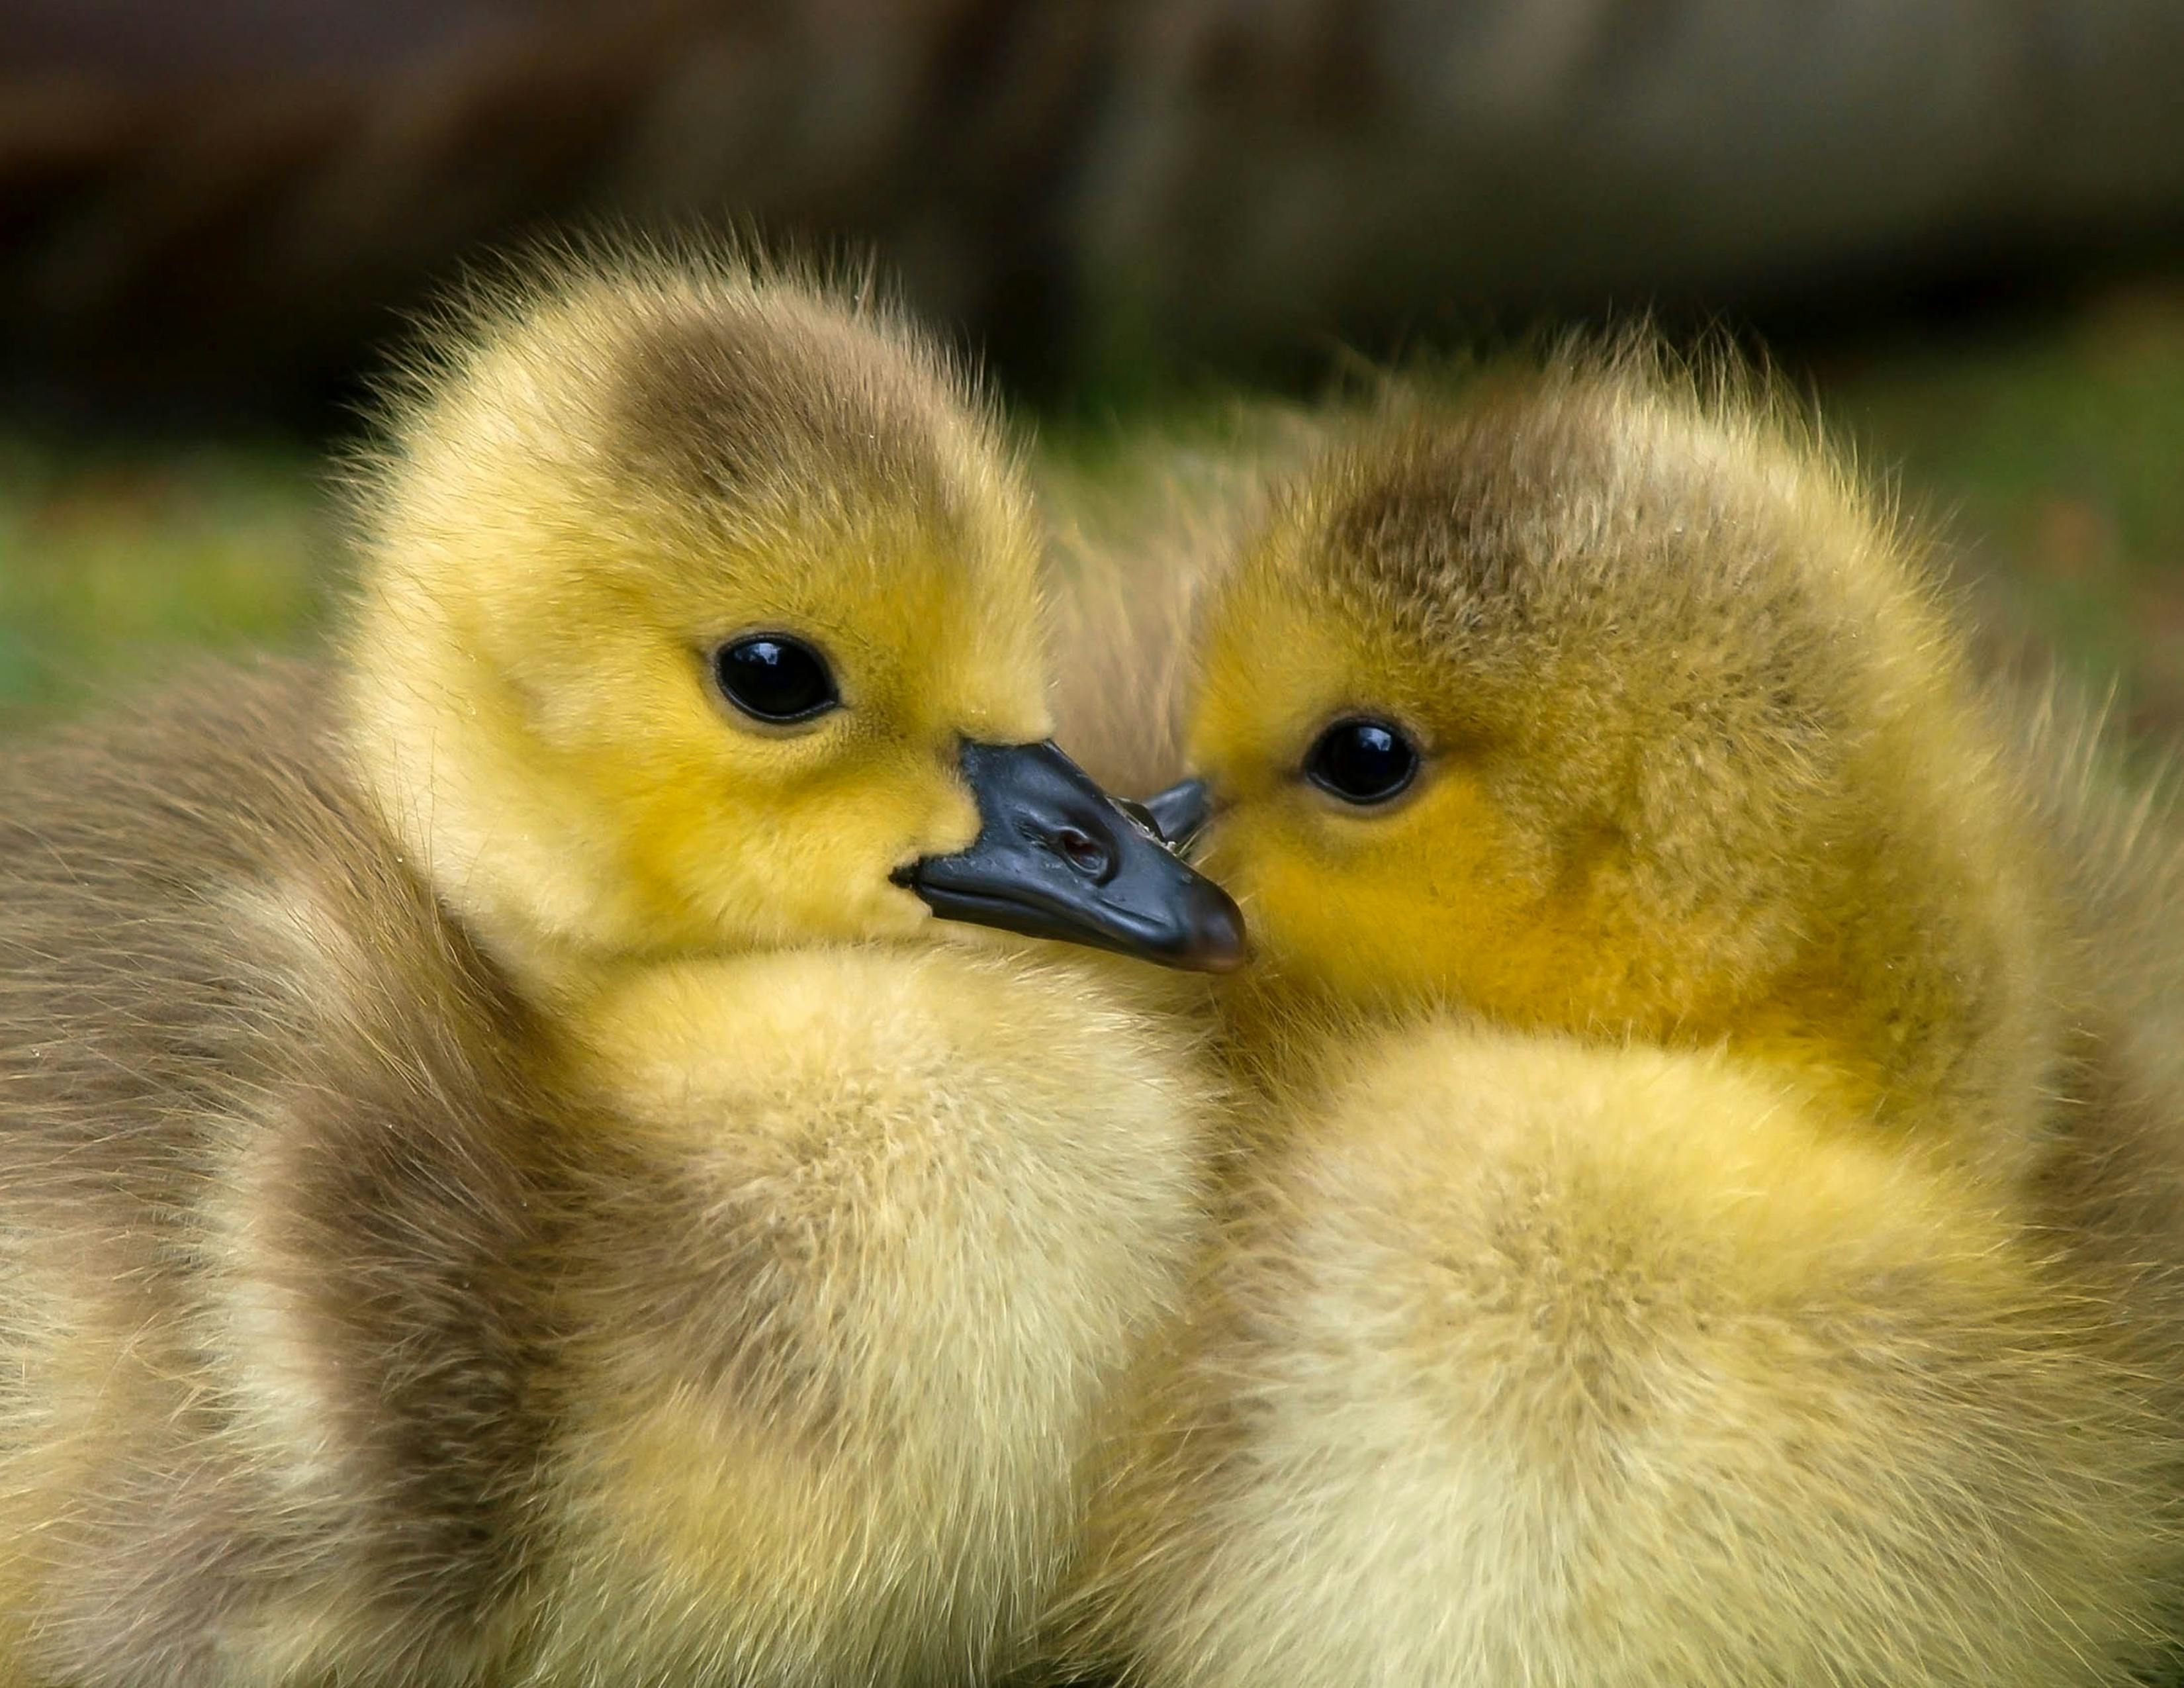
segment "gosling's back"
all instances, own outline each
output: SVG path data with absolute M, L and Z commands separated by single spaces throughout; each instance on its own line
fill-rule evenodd
M 0 1657 L 20 1655 L 27 1680 L 155 1685 L 208 1679 L 220 1652 L 261 1652 L 268 1674 L 346 1657 L 359 1681 L 404 1680 L 429 1659 L 437 1680 L 462 1680 L 477 1662 L 524 1540 L 519 1495 L 538 1435 L 524 1385 L 538 1330 L 529 1296 L 551 1211 L 521 1049 L 526 1016 L 438 909 L 354 791 L 308 671 L 270 666 L 158 696 L 134 711 L 6 755 L 0 774 Z

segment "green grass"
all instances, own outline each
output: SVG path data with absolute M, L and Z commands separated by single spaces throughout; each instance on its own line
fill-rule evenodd
M 18 435 L 0 435 L 0 721 L 44 715 L 127 688 L 209 649 L 292 646 L 304 638 L 320 616 L 334 547 L 314 463 L 290 448 L 62 448 Z
M 1834 361 L 1815 390 L 1824 414 L 1869 465 L 1897 475 L 1908 504 L 1939 526 L 2003 633 L 2047 646 L 2096 688 L 2114 687 L 2123 719 L 2157 738 L 2184 733 L 2184 295 L 2114 299 L 2067 321 L 1978 343 L 1897 344 Z M 0 721 L 34 718 L 139 682 L 200 650 L 304 641 L 320 617 L 338 551 L 317 465 L 292 446 L 62 447 L 0 423 Z M 1071 453 L 1072 473 L 1134 473 L 1127 442 L 1108 457 L 1083 444 Z
M 1938 526 L 2005 629 L 2048 646 L 2085 682 L 2115 691 L 2119 717 L 2141 733 L 2163 738 L 2184 734 L 2184 298 L 2119 299 L 2071 324 L 2010 343 L 1937 350 L 1900 348 L 1841 374 L 1820 392 L 1825 415 L 1858 442 L 1866 462 L 1897 471 L 1908 504 Z

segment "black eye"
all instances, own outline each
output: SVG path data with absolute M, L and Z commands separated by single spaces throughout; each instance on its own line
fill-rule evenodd
M 738 710 L 760 721 L 777 724 L 807 721 L 838 705 L 840 699 L 834 679 L 823 657 L 805 643 L 783 634 L 756 634 L 726 643 L 714 654 L 713 668 L 721 691 Z
M 1330 725 L 1314 743 L 1304 760 L 1305 773 L 1318 786 L 1350 804 L 1369 805 L 1388 800 L 1406 788 L 1417 772 L 1419 759 L 1415 747 L 1398 728 L 1379 720 L 1347 720 Z

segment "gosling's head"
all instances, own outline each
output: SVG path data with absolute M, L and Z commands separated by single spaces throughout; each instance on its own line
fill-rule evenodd
M 364 475 L 362 587 L 348 653 L 351 736 L 367 784 L 443 897 L 518 974 L 551 986 L 627 958 L 916 934 L 937 913 L 1190 964 L 1222 965 L 1240 946 L 1233 911 L 1050 747 L 1034 527 L 1017 464 L 958 370 L 896 317 L 726 262 L 649 259 L 562 270 L 462 315 L 392 408 L 388 447 Z
M 1313 469 L 1277 493 L 1257 535 L 1210 588 L 1199 630 L 1190 755 L 1213 802 L 1201 862 L 1240 896 L 1268 979 L 1346 1006 L 1451 1000 L 1513 1023 L 1660 1037 L 1797 1039 L 1825 1023 L 1861 1070 L 1948 1050 L 2010 1014 L 2006 905 L 2015 866 L 1994 828 L 1995 774 L 1947 633 L 1905 543 L 1817 445 L 1731 393 L 1702 394 L 1646 356 L 1628 354 L 1487 378 L 1457 399 L 1406 398 L 1358 426 Z

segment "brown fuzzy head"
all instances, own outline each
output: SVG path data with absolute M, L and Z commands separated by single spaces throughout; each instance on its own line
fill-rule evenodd
M 1731 393 L 1702 395 L 1646 356 L 1629 354 L 1483 380 L 1456 403 L 1410 397 L 1366 422 L 1279 496 L 1262 529 L 1212 593 L 1200 630 L 1191 755 L 1220 805 L 1205 860 L 1246 906 L 1271 993 L 1374 1010 L 1418 1000 L 1457 1003 L 1509 1023 L 1659 1039 L 1797 1045 L 1880 1101 L 1956 1084 L 1966 1049 L 2022 1036 L 2035 1010 L 2025 950 L 2026 870 L 1953 642 L 1903 541 L 1815 445 Z

